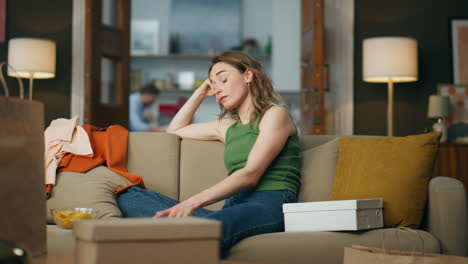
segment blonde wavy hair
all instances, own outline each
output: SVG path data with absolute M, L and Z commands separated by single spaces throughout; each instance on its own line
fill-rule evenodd
M 276 93 L 273 89 L 271 82 L 262 68 L 261 64 L 250 56 L 239 51 L 227 51 L 213 58 L 208 73 L 209 76 L 213 67 L 216 63 L 223 62 L 228 64 L 239 70 L 240 73 L 244 73 L 247 69 L 253 72 L 253 76 L 252 81 L 248 87 L 252 99 L 254 111 L 252 112 L 249 123 L 252 125 L 256 118 L 263 115 L 269 108 L 279 103 L 284 104 L 284 102 L 280 95 Z M 237 120 L 240 119 L 236 109 L 229 110 L 224 108 L 222 104 L 220 104 L 221 113 L 219 115 L 219 119 L 220 119 L 229 114 L 229 116 Z

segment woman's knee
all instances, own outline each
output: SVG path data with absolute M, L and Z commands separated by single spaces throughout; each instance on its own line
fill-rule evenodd
M 284 231 L 284 225 L 282 213 L 273 212 L 270 208 L 265 208 L 261 205 L 249 204 L 251 205 L 242 204 L 214 212 L 205 216 L 205 218 L 221 221 L 222 223 L 222 229 L 221 250 L 227 250 L 241 240 L 254 235 Z

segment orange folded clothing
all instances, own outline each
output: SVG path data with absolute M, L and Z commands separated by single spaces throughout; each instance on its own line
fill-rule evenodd
M 143 180 L 141 176 L 127 172 L 127 154 L 128 130 L 121 126 L 117 125 L 112 125 L 105 129 L 100 129 L 90 125 L 83 125 L 84 130 L 87 132 L 94 153 L 93 157 L 88 157 L 76 155 L 69 153 L 64 156 L 58 166 L 60 172 L 61 171 L 78 172 L 83 173 L 105 163 L 109 169 L 130 180 L 132 184 L 116 190 L 115 193 L 119 193 L 124 190 L 132 186 L 138 186 L 145 188 Z M 48 186 L 46 189 L 50 190 L 51 186 Z

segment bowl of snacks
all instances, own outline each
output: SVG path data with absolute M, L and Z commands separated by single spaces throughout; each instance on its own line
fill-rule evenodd
M 91 208 L 54 208 L 56 209 L 51 209 L 51 213 L 56 224 L 64 228 L 69 229 L 73 227 L 73 222 L 80 220 L 93 219 L 97 217 L 98 210 Z

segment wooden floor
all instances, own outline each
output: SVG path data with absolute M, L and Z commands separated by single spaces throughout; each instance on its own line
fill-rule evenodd
M 29 262 L 27 263 L 34 264 L 73 264 L 74 262 L 74 258 L 73 254 L 64 254 L 62 255 L 45 255 L 38 257 L 34 258 Z M 226 261 L 221 260 L 218 264 L 258 264 L 260 263 L 248 262 Z

